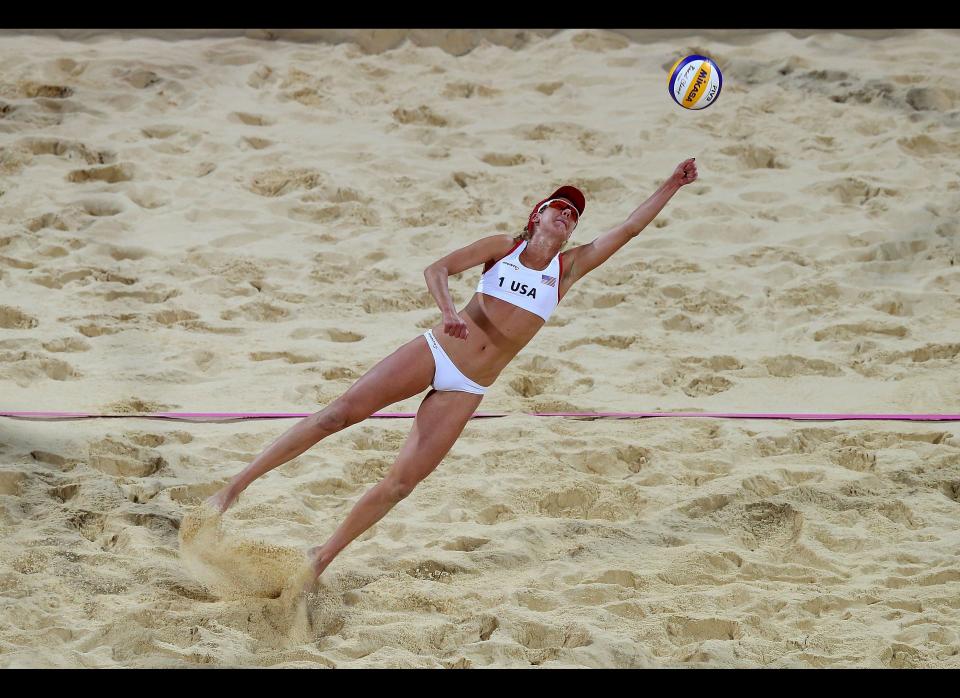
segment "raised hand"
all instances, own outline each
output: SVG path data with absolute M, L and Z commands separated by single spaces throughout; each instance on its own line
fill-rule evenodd
M 695 158 L 690 158 L 679 164 L 670 178 L 680 186 L 683 186 L 691 183 L 697 179 L 698 175 L 695 162 Z

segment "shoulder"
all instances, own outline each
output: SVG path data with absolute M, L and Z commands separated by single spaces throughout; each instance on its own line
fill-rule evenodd
M 566 277 L 574 273 L 577 261 L 582 252 L 584 245 L 580 245 L 560 253 L 560 261 L 563 271 L 563 276 Z
M 576 253 L 579 247 L 575 247 L 570 249 L 562 251 L 559 256 L 564 261 L 565 265 L 576 258 Z
M 496 257 L 498 260 L 513 252 L 524 243 L 524 239 L 521 237 L 508 234 L 504 234 L 500 244 L 499 253 Z
M 484 264 L 483 273 L 489 271 L 497 262 L 510 254 L 519 247 L 523 241 L 522 238 L 507 234 L 500 234 L 486 238 L 482 241 L 488 244 L 485 250 L 487 255 Z
M 509 234 L 498 234 L 483 238 L 474 244 L 481 246 L 489 253 L 489 257 L 496 259 L 506 255 L 518 246 L 521 241 Z

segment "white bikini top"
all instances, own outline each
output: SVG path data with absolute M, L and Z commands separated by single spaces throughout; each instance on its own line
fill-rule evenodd
M 527 268 L 519 261 L 519 257 L 527 245 L 527 240 L 522 240 L 504 257 L 492 263 L 487 263 L 477 287 L 476 291 L 500 299 L 529 311 L 547 320 L 559 302 L 559 289 L 562 267 L 559 252 L 544 270 L 538 270 Z

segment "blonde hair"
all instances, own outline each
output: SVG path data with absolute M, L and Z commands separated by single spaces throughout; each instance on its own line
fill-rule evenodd
M 531 230 L 523 229 L 514 236 L 514 242 L 518 242 L 521 240 L 531 240 L 533 234 Z

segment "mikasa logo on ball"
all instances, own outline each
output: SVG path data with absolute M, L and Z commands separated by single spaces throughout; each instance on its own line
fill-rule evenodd
M 686 109 L 693 110 L 703 109 L 713 104 L 719 95 L 723 84 L 722 72 L 713 60 L 705 56 L 694 54 L 680 59 L 671 67 L 668 77 L 668 91 L 675 102 Z
M 685 101 L 691 104 L 695 103 L 700 90 L 706 80 L 709 76 L 709 72 L 702 68 L 699 72 L 691 90 L 685 98 Z

